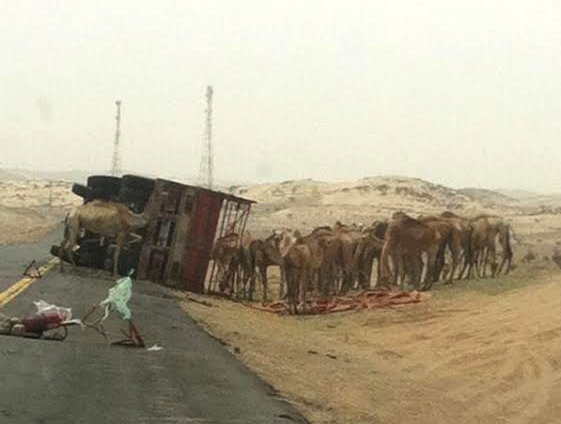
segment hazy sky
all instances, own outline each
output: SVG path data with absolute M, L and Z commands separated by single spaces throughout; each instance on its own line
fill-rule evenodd
M 414 176 L 453 186 L 514 187 L 560 191 L 561 182 L 561 2 L 532 0 L 334 1 L 244 0 L 205 1 L 87 0 L 0 0 L 0 166 L 42 169 L 109 169 L 114 131 L 115 98 L 123 99 L 122 137 L 123 167 L 137 172 L 198 174 L 204 118 L 204 94 L 207 83 L 215 87 L 215 162 L 217 178 L 231 180 L 281 180 L 307 177 L 328 180 L 353 179 L 368 175 L 395 174 Z

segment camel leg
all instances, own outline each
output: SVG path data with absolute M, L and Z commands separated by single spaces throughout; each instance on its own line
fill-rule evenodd
M 125 234 L 121 233 L 118 233 L 116 239 L 116 248 L 114 253 L 113 262 L 113 270 L 111 275 L 118 275 L 118 266 L 120 254 L 125 238 Z
M 460 254 L 459 250 L 456 248 L 452 248 L 451 250 L 452 262 L 451 269 L 447 279 L 446 284 L 452 284 L 456 269 L 458 265 Z
M 389 259 L 390 255 L 388 246 L 384 245 L 381 253 L 379 265 L 380 271 L 379 269 L 379 274 L 378 285 L 381 287 L 387 287 L 391 283 L 392 275 L 391 270 L 389 264 Z
M 306 268 L 302 267 L 298 269 L 298 289 L 299 293 L 298 300 L 300 306 L 301 304 L 301 310 L 304 314 L 306 311 L 306 296 L 308 288 L 308 280 L 310 276 L 310 272 L 306 272 Z
M 66 240 L 65 240 L 60 244 L 59 249 L 59 253 L 58 251 L 60 266 L 60 272 L 64 272 L 64 265 L 63 267 L 64 258 L 63 260 L 65 253 L 66 255 Z
M 428 270 L 433 269 L 436 263 L 438 253 L 438 249 L 432 249 L 428 251 L 427 252 L 427 274 L 426 278 L 425 283 L 422 288 L 422 290 L 429 290 L 432 288 L 433 282 L 431 278 L 428 278 L 430 274 L 429 274 Z
M 490 259 L 491 277 L 494 278 L 496 277 L 497 264 L 496 257 L 496 250 L 495 246 L 491 246 L 489 250 L 490 252 Z
M 421 277 L 423 264 L 421 256 L 420 255 L 416 258 L 411 258 L 411 273 L 410 280 L 411 278 L 411 283 L 415 289 L 418 289 L 420 284 Z
M 366 262 L 364 265 L 364 270 L 362 273 L 362 281 L 361 288 L 364 289 L 369 289 L 371 286 L 371 278 L 373 267 L 373 263 L 374 259 L 370 257 L 366 257 Z
M 489 248 L 485 248 L 484 255 L 483 253 L 482 270 L 482 277 L 485 278 L 486 278 L 486 273 L 489 256 Z
M 266 303 L 268 300 L 268 288 L 267 271 L 267 267 L 260 265 L 262 266 L 259 266 L 258 272 L 260 280 L 262 286 L 263 298 L 263 303 Z
M 465 278 L 469 278 L 469 267 L 471 263 L 471 254 L 468 252 L 464 250 L 463 259 L 463 265 L 458 276 L 458 279 L 463 279 L 464 277 L 464 273 L 465 275 L 467 270 L 468 272 Z

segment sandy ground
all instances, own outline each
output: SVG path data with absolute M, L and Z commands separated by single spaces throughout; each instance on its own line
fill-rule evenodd
M 520 270 L 505 279 L 457 283 L 454 287 L 437 289 L 429 300 L 420 305 L 318 316 L 298 317 L 281 317 L 226 300 L 205 298 L 214 308 L 184 299 L 182 306 L 210 332 L 225 342 L 244 361 L 289 398 L 314 423 L 514 423 L 556 423 L 561 415 L 561 327 L 559 319 L 561 308 L 561 274 L 550 265 L 543 264 L 542 269 L 529 272 Z
M 506 199 L 491 192 L 460 192 L 414 179 L 373 178 L 352 183 L 328 184 L 308 181 L 237 188 L 237 194 L 258 200 L 248 227 L 256 237 L 267 236 L 273 227 L 286 226 L 306 231 L 318 225 L 332 225 L 335 221 L 371 223 L 373 219 L 388 218 L 394 210 L 428 214 L 451 208 L 457 213 L 472 216 L 482 211 L 502 214 L 510 221 L 520 241 L 514 244 L 516 269 L 509 277 L 456 283 L 451 287 L 436 286 L 428 300 L 419 305 L 335 314 L 327 316 L 281 317 L 223 299 L 198 297 L 205 305 L 188 300 L 188 295 L 180 294 L 182 307 L 297 406 L 314 424 L 373 423 L 557 423 L 561 414 L 561 271 L 550 260 L 554 249 L 561 247 L 561 214 L 556 213 L 560 198 L 539 197 L 526 202 Z M 31 241 L 45 233 L 82 199 L 72 194 L 68 183 L 56 183 L 51 187 L 46 181 L 0 182 L 0 243 Z M 279 281 L 276 270 L 271 270 L 272 285 Z M 535 258 L 531 263 L 523 260 L 529 251 Z
M 67 212 L 81 203 L 82 199 L 70 192 L 71 184 L 66 182 L 51 182 L 43 180 L 34 180 L 30 181 L 0 181 L 0 245 L 33 241 L 37 240 L 50 231 L 62 220 Z

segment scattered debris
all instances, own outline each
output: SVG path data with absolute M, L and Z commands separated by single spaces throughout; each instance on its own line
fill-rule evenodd
M 147 347 L 147 351 L 159 351 L 163 350 L 163 347 L 160 346 L 156 344 L 154 344 L 154 345 L 148 348 Z
M 60 341 L 65 340 L 68 334 L 67 327 L 73 325 L 82 325 L 81 321 L 77 319 L 72 319 L 71 308 L 62 308 L 41 300 L 34 302 L 37 309 L 35 313 L 22 318 L 0 316 L 0 334 L 32 338 L 42 338 L 48 340 L 56 340 Z
M 27 266 L 27 267 L 23 273 L 22 276 L 31 278 L 38 279 L 42 278 L 42 275 L 39 269 L 37 268 L 35 259 Z
M 188 298 L 187 296 L 187 300 L 194 303 L 200 304 L 204 306 L 211 307 L 218 307 L 218 305 L 215 305 L 209 302 L 204 300 L 200 300 L 189 296 Z
M 364 291 L 357 295 L 350 295 L 328 299 L 314 299 L 306 301 L 306 310 L 308 314 L 322 314 L 373 308 L 394 306 L 421 302 L 426 296 L 417 291 L 392 291 L 371 289 Z M 285 301 L 278 301 L 265 305 L 250 304 L 250 307 L 269 312 L 280 314 L 290 314 L 290 305 Z
M 145 347 L 144 341 L 131 319 L 131 311 L 127 306 L 132 294 L 132 275 L 135 271 L 131 269 L 127 277 L 119 279 L 113 287 L 109 289 L 109 296 L 98 304 L 93 306 L 83 319 L 84 324 L 88 327 L 92 328 L 102 335 L 109 344 L 114 345 L 120 345 L 140 347 Z M 128 332 L 121 330 L 121 332 L 126 338 L 122 340 L 114 342 L 109 342 L 109 335 L 103 327 L 103 323 L 114 309 L 119 311 L 124 321 L 128 322 Z M 97 312 L 101 310 L 104 313 L 99 317 L 91 322 L 87 321 Z

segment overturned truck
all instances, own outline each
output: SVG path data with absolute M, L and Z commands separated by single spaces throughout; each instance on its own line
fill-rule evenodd
M 99 199 L 126 204 L 134 213 L 142 213 L 145 209 L 152 211 L 148 225 L 137 232 L 142 238 L 141 243 L 128 243 L 119 256 L 118 273 L 124 275 L 134 268 L 136 277 L 179 289 L 202 293 L 214 277 L 215 267 L 208 272 L 214 241 L 228 233 L 244 234 L 253 201 L 220 192 L 163 179 L 154 179 L 133 175 L 124 175 L 123 177 L 101 176 L 90 176 L 86 185 L 74 184 L 71 191 L 84 199 L 84 203 Z M 114 240 L 102 238 L 98 235 L 87 232 L 80 237 L 74 259 L 81 266 L 109 270 L 113 269 L 113 253 L 116 246 Z M 60 252 L 59 246 L 51 246 L 51 253 L 67 261 L 66 256 Z

